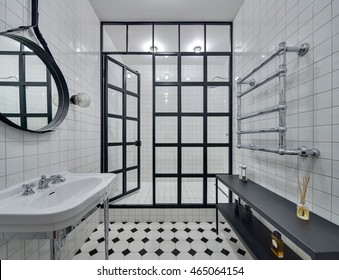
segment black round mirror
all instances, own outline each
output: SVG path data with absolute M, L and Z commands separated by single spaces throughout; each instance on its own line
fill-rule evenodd
M 53 58 L 42 48 L 37 44 L 26 38 L 18 35 L 10 34 L 1 34 L 0 40 L 0 119 L 7 124 L 11 126 L 22 130 L 41 133 L 53 130 L 64 120 L 67 114 L 69 106 L 69 97 L 68 88 L 64 77 L 60 69 Z

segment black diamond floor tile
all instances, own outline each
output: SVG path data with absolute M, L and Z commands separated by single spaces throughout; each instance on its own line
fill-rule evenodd
M 108 254 L 109 255 L 113 254 L 114 253 L 113 249 L 109 249 Z
M 232 237 L 231 236 L 230 241 L 233 241 L 231 242 L 236 243 L 238 240 Z
M 172 224 L 176 224 L 176 222 L 171 222 Z
M 134 233 L 139 230 L 135 229 L 137 228 L 134 228 L 130 230 L 132 231 L 130 232 Z
M 159 224 L 164 224 L 164 222 L 159 222 Z
M 147 224 L 151 224 L 153 222 L 146 222 Z
M 188 223 L 189 222 L 185 222 L 183 223 L 187 225 Z
M 214 240 L 220 243 L 222 243 L 223 239 L 222 239 L 219 237 L 218 237 Z
M 114 244 L 115 243 L 116 243 L 120 241 L 121 240 L 117 237 L 112 240 Z
M 191 232 L 191 229 L 187 228 L 185 228 L 184 231 L 188 233 Z
M 156 253 L 159 257 L 160 256 L 165 252 L 160 249 L 159 249 L 155 251 L 155 255 Z
M 216 233 L 217 232 L 216 228 L 212 228 L 211 231 Z
M 93 230 L 93 233 L 99 230 L 97 228 Z
M 124 256 L 128 255 L 131 251 L 128 249 L 124 249 L 126 250 L 122 251 L 122 253 Z
M 146 243 L 150 240 L 146 237 L 142 239 L 143 244 L 144 243 Z
M 197 252 L 195 250 L 191 249 L 187 252 L 191 255 L 194 256 Z
M 189 243 L 192 243 L 194 240 L 190 237 L 189 237 L 185 240 Z
M 91 238 L 87 238 L 85 242 L 85 243 L 91 240 L 89 239 Z
M 161 233 L 165 230 L 163 228 L 159 228 L 158 231 L 159 232 Z
M 127 224 L 127 222 L 122 222 L 122 224 Z
M 89 252 L 90 257 L 91 256 L 92 256 L 98 253 L 99 252 L 95 249 Z
M 171 231 L 174 233 L 178 231 L 176 228 L 172 228 Z
M 209 242 L 208 241 L 208 239 L 204 237 L 200 239 L 202 240 L 201 241 L 205 243 Z
M 147 233 L 151 231 L 151 229 L 150 228 L 146 228 L 144 231 Z
M 237 251 L 237 253 L 238 253 L 243 256 L 247 253 L 243 250 L 239 248 Z
M 178 256 L 180 253 L 180 251 L 176 249 L 174 249 L 171 253 L 176 256 Z
M 164 239 L 160 237 L 157 239 L 155 240 L 159 243 L 161 243 L 165 240 Z
M 97 241 L 100 243 L 105 241 L 105 238 L 101 237 L 103 238 L 98 239 Z
M 170 240 L 174 243 L 176 243 L 180 240 L 175 237 Z
M 141 222 L 135 222 L 136 225 L 140 223 Z
M 130 237 L 132 238 L 127 239 L 128 244 L 129 243 L 132 243 L 134 240 L 134 238 Z
M 80 248 L 75 254 L 76 255 L 81 253 L 81 252 Z
M 209 249 L 207 249 L 204 251 L 207 255 L 211 256 L 213 253 L 214 252 Z
M 224 249 L 222 249 L 221 252 L 223 254 L 227 256 L 228 256 L 230 252 L 228 250 Z
M 229 233 L 230 231 L 231 233 L 231 229 L 230 229 L 226 227 L 224 230 L 225 231 Z
M 200 228 L 198 228 L 198 230 L 200 233 L 204 232 L 204 229 Z
M 144 249 L 143 249 L 138 252 L 141 256 L 142 256 L 146 254 L 148 252 Z
M 117 230 L 119 233 L 123 232 L 124 230 L 125 229 L 121 228 Z

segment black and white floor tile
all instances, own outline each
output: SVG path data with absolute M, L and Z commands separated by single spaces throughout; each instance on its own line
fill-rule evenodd
M 110 224 L 109 241 L 109 259 L 124 260 L 225 260 L 252 259 L 241 242 L 231 229 L 227 223 L 220 224 L 219 235 L 216 234 L 215 223 L 183 222 L 173 222 L 125 223 L 118 222 Z M 103 224 L 100 224 L 90 237 L 86 241 L 73 259 L 80 260 L 104 259 L 105 240 L 104 237 Z

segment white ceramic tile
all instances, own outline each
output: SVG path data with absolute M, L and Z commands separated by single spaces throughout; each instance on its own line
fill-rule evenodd
M 332 102 L 331 91 L 327 91 L 319 94 L 314 95 L 314 108 L 315 110 L 319 109 L 328 108 L 332 106 Z
M 314 124 L 315 126 L 322 125 L 330 125 L 332 122 L 332 110 L 331 108 L 327 108 L 327 109 L 318 110 L 314 111 Z
M 329 5 L 314 17 L 314 30 L 316 30 L 318 29 L 330 20 L 332 15 L 331 14 L 331 5 Z
M 314 3 L 314 14 L 317 14 L 318 13 L 328 5 L 331 3 L 331 0 L 315 0 Z
M 332 16 L 333 18 L 337 16 L 338 14 L 339 16 L 339 4 L 338 0 L 334 0 L 332 3 Z
M 337 215 L 339 215 L 339 197 L 337 197 L 333 196 L 332 199 L 332 212 Z
M 339 178 L 339 161 L 332 161 L 332 176 L 335 178 Z
M 330 126 L 317 126 L 319 127 L 314 127 L 314 141 L 323 142 L 331 142 L 332 134 L 332 127 Z

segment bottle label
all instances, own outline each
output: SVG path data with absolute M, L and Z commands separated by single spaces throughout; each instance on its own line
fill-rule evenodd
M 274 248 L 278 248 L 278 244 L 277 244 L 276 240 L 272 239 L 272 244 Z

